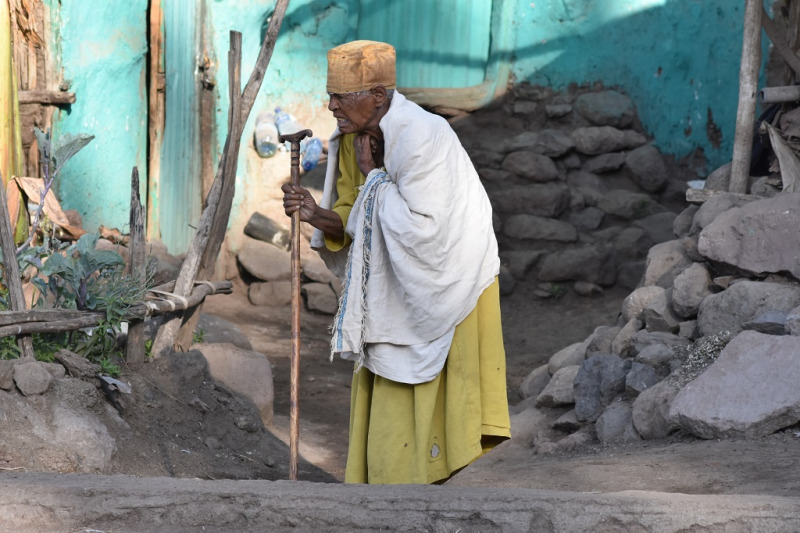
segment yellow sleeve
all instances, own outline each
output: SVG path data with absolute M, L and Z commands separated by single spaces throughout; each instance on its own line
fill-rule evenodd
M 353 142 L 356 135 L 355 133 L 342 136 L 339 147 L 338 162 L 338 169 L 336 186 L 338 198 L 331 209 L 338 214 L 342 220 L 343 227 L 346 227 L 351 210 L 359 193 L 359 189 L 365 182 L 365 177 L 358 168 Z M 326 248 L 331 251 L 338 251 L 350 244 L 351 240 L 350 236 L 345 233 L 343 239 L 334 239 L 325 234 Z

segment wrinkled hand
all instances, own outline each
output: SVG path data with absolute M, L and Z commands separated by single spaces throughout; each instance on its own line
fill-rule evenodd
M 354 140 L 354 145 L 358 167 L 365 176 L 374 169 L 383 166 L 384 146 L 383 141 L 368 133 L 362 132 L 357 135 Z
M 317 206 L 316 202 L 309 191 L 299 186 L 294 186 L 290 184 L 285 184 L 280 188 L 284 193 L 283 201 L 284 211 L 287 216 L 291 217 L 294 212 L 299 212 L 301 221 L 307 222 L 313 217 L 317 210 Z

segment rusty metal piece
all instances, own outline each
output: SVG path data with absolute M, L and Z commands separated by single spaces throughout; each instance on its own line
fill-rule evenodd
M 289 480 L 297 480 L 298 461 L 299 425 L 299 368 L 300 346 L 300 304 L 301 300 L 300 287 L 300 215 L 299 210 L 292 213 L 291 222 L 291 330 L 290 389 L 290 455 Z M 279 142 L 291 142 L 291 184 L 299 187 L 300 145 L 300 140 L 313 135 L 311 130 L 306 129 L 295 133 L 279 136 Z

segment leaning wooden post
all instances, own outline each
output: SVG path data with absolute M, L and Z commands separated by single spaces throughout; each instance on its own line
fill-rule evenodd
M 742 52 L 739 80 L 739 98 L 732 161 L 731 177 L 729 187 L 729 192 L 747 193 L 752 146 L 756 100 L 758 89 L 758 79 L 761 61 L 761 30 L 762 0 L 745 0 L 745 9 Z
M 143 281 L 147 279 L 143 208 L 141 203 L 139 189 L 139 175 L 137 167 L 133 167 L 131 182 L 131 197 L 129 222 L 130 228 L 129 251 L 129 268 L 128 275 L 138 277 Z M 129 320 L 126 344 L 126 362 L 133 367 L 137 366 L 144 362 L 145 340 L 144 324 L 142 320 Z
M 13 237 L 13 231 L 11 225 L 5 191 L 5 184 L 0 173 L 0 246 L 2 254 L 6 285 L 8 289 L 11 309 L 18 312 L 26 310 L 25 298 L 22 287 L 16 255 L 16 248 Z M 23 357 L 36 357 L 33 348 L 32 339 L 29 335 L 21 335 L 16 338 Z
M 240 85 L 239 72 L 241 57 L 241 34 L 231 31 L 231 51 L 229 55 L 229 72 L 231 104 L 229 110 L 228 134 L 215 179 L 208 194 L 195 237 L 189 247 L 173 292 L 181 296 L 188 294 L 197 278 L 210 279 L 226 231 L 232 204 L 239 149 L 243 128 L 264 78 L 288 4 L 290 0 L 278 0 L 253 71 L 243 92 L 239 93 Z M 188 349 L 194 327 L 199 317 L 197 308 L 169 319 L 160 329 L 153 344 L 153 354 L 159 356 L 172 350 L 176 347 Z M 232 62 L 237 66 L 230 72 Z

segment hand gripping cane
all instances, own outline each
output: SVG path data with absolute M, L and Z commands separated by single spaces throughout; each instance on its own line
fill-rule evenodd
M 299 412 L 299 368 L 300 346 L 300 304 L 301 300 L 300 289 L 300 214 L 299 210 L 292 213 L 291 222 L 291 296 L 292 326 L 290 373 L 290 455 L 289 480 L 297 480 L 298 468 Z M 279 136 L 279 142 L 291 142 L 291 184 L 299 187 L 300 140 L 313 135 L 311 130 L 306 129 L 295 133 Z

